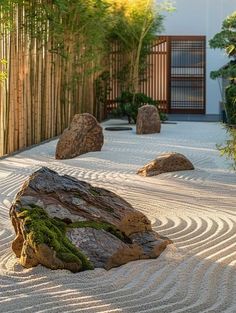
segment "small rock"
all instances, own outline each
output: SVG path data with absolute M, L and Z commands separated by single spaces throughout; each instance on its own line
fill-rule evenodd
M 56 151 L 55 159 L 68 159 L 73 158 L 82 154 L 95 151 L 101 151 L 103 144 L 104 140 L 102 127 L 99 124 L 94 116 L 88 113 L 82 114 L 76 114 L 73 119 L 70 125 L 61 135 L 57 144 Z
M 179 153 L 167 153 L 159 156 L 154 160 L 147 164 L 145 166 L 138 170 L 137 174 L 141 176 L 153 176 L 161 174 L 161 173 L 178 171 L 189 170 L 193 170 L 194 168 L 193 164 L 183 155 Z
M 161 124 L 160 117 L 158 111 L 158 109 L 153 105 L 145 105 L 140 108 L 139 107 L 138 113 L 136 127 L 136 133 L 139 134 L 145 134 L 160 133 L 161 128 Z

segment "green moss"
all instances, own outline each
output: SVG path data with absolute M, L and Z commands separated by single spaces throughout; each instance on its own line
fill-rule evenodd
M 90 221 L 80 221 L 72 223 L 66 226 L 69 228 L 84 228 L 88 227 L 93 228 L 99 230 L 103 229 L 104 230 L 110 233 L 115 236 L 121 240 L 125 242 L 126 240 L 126 239 L 125 235 L 114 226 L 113 225 L 106 222 Z
M 63 222 L 56 219 L 50 218 L 46 212 L 42 208 L 32 205 L 31 208 L 22 208 L 20 213 L 18 213 L 18 217 L 24 219 L 24 223 L 28 239 L 33 247 L 35 247 L 40 244 L 44 243 L 53 249 L 56 253 L 57 257 L 66 262 L 74 262 L 82 264 L 82 270 L 90 269 L 94 269 L 91 263 L 85 255 L 75 246 L 71 242 L 66 236 L 66 224 Z

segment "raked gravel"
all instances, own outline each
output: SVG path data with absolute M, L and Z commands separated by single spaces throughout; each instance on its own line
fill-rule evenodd
M 163 124 L 161 134 L 143 135 L 136 136 L 134 126 L 132 131 L 113 132 L 105 131 L 105 143 L 101 152 L 88 153 L 72 160 L 55 160 L 54 155 L 57 139 L 7 158 L 0 160 L 0 313 L 19 312 L 45 312 L 49 313 L 66 312 L 89 313 L 93 312 L 158 313 L 182 312 L 189 313 L 236 313 L 236 173 L 229 169 L 229 162 L 219 155 L 215 145 L 225 142 L 227 135 L 219 123 L 179 122 L 175 124 Z M 133 262 L 107 272 L 101 269 L 74 274 L 64 270 L 52 271 L 40 266 L 32 269 L 25 269 L 20 266 L 12 252 L 10 245 L 15 235 L 8 214 L 10 205 L 19 188 L 29 175 L 42 166 L 46 166 L 61 173 L 70 175 L 116 192 L 149 217 L 156 231 L 170 238 L 174 241 L 158 259 Z M 196 170 L 163 174 L 159 176 L 147 178 L 136 175 L 136 170 L 161 153 L 173 151 L 182 153 L 190 159 L 195 166 Z M 103 123 L 103 126 L 127 126 L 125 121 L 111 120 Z

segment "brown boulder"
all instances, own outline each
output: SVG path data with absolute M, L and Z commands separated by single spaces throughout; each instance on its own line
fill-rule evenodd
M 101 151 L 103 144 L 104 140 L 102 128 L 99 124 L 94 116 L 88 113 L 82 114 L 76 114 L 73 119 L 70 125 L 61 135 L 57 144 L 56 151 L 55 159 L 69 159 L 80 155 L 86 153 L 96 151 Z
M 178 171 L 189 170 L 193 170 L 194 168 L 193 164 L 183 155 L 179 153 L 167 153 L 159 156 L 154 160 L 147 164 L 145 166 L 138 170 L 137 174 L 141 175 L 142 176 L 153 176 L 161 174 L 161 173 Z
M 145 134 L 160 133 L 161 128 L 161 124 L 160 117 L 158 111 L 158 110 L 155 106 L 151 105 L 145 105 L 140 108 L 139 107 L 138 113 L 136 127 L 136 133 L 139 134 Z
M 113 193 L 105 189 L 95 187 L 85 182 L 66 175 L 62 176 L 47 168 L 42 168 L 36 172 L 26 181 L 16 197 L 10 211 L 10 216 L 16 233 L 16 237 L 12 244 L 12 248 L 22 265 L 28 268 L 41 264 L 52 269 L 68 269 L 75 272 L 96 267 L 101 267 L 107 269 L 138 259 L 157 258 L 171 241 L 164 237 L 160 236 L 152 230 L 150 222 L 145 215 L 135 209 L 125 200 Z

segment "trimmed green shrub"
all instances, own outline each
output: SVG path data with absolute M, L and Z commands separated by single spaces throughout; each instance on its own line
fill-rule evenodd
M 228 86 L 227 85 L 225 93 L 226 97 L 226 106 L 227 120 L 228 124 L 236 124 L 236 86 L 233 82 Z
M 128 91 L 123 91 L 120 97 L 117 97 L 116 102 L 118 105 L 117 109 L 114 110 L 113 113 L 115 116 L 120 117 L 127 116 L 128 118 L 129 123 L 133 123 L 132 122 L 136 123 L 138 113 L 138 109 L 142 106 L 146 104 L 153 105 L 157 107 L 158 107 L 158 102 L 154 100 L 146 95 L 142 93 L 138 93 L 134 94 Z M 161 120 L 166 120 L 167 118 L 166 114 L 161 112 L 159 112 Z

